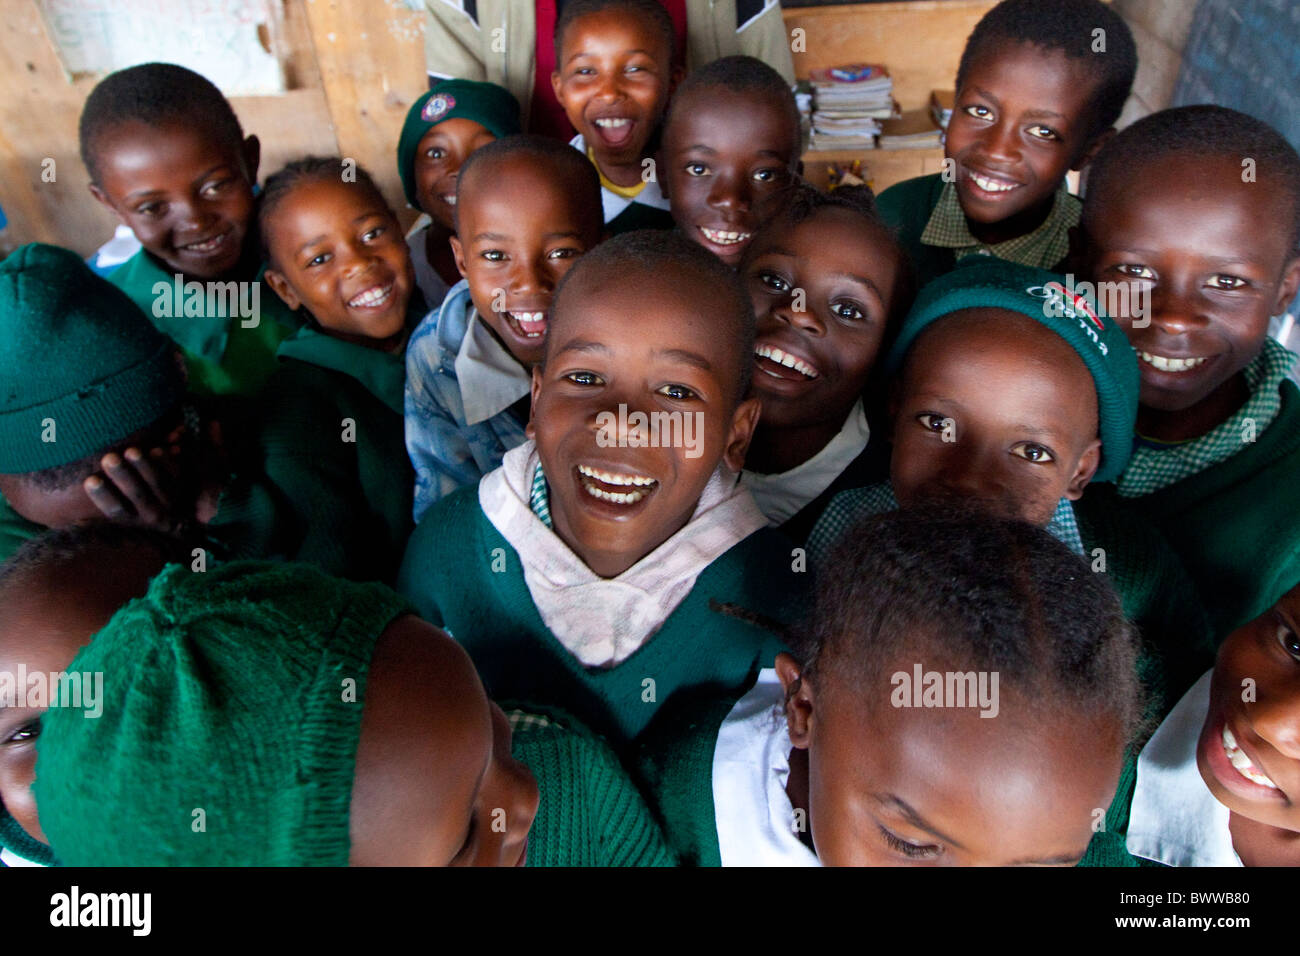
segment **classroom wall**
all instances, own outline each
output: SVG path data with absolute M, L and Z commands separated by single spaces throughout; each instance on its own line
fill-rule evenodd
M 1197 0 L 1113 0 L 1113 6 L 1130 27 L 1138 48 L 1139 63 L 1133 91 L 1118 125 L 1122 127 L 1170 105 L 1181 68 L 1183 52 L 1198 5 Z

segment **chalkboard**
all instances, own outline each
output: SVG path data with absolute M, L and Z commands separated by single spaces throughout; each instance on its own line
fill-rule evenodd
M 258 95 L 285 91 L 283 68 L 277 56 L 268 49 L 272 18 L 271 0 L 37 0 L 52 41 L 69 76 L 105 74 L 135 64 L 157 61 L 179 64 L 202 74 L 228 95 Z

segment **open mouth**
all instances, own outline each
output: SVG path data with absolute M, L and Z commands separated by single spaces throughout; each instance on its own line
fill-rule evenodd
M 606 146 L 613 147 L 618 147 L 626 144 L 632 137 L 635 126 L 635 121 L 628 117 L 609 116 L 593 119 L 593 127 Z
M 577 470 L 582 487 L 591 497 L 616 505 L 628 506 L 637 504 L 653 493 L 659 484 L 657 480 L 643 476 L 613 472 L 584 465 L 578 465 Z
M 350 298 L 347 303 L 350 308 L 359 309 L 380 309 L 386 307 L 393 293 L 395 282 L 389 282 L 389 284 L 373 286 Z
M 543 311 L 507 311 L 502 313 L 508 323 L 519 337 L 527 339 L 540 339 L 544 336 L 547 326 L 547 313 Z
M 979 191 L 991 197 L 999 197 L 1019 188 L 1023 185 L 1016 181 L 998 176 L 994 176 L 984 173 L 977 173 L 967 168 L 966 173 L 967 182 L 974 185 Z
M 1162 372 L 1183 372 L 1197 367 L 1207 362 L 1207 357 L 1201 357 L 1179 358 L 1162 356 L 1139 350 L 1138 354 L 1141 361 Z
M 1274 790 L 1279 790 L 1278 786 L 1267 776 L 1254 765 L 1248 756 L 1238 745 L 1235 737 L 1225 723 L 1221 735 L 1222 745 L 1229 762 L 1235 771 L 1247 780 L 1255 784 Z
M 744 243 L 751 239 L 753 233 L 711 229 L 700 225 L 699 230 L 711 243 L 721 246 L 732 246 Z
M 438 196 L 441 200 L 441 201 L 451 206 L 455 206 L 457 201 L 455 191 Z
M 775 347 L 767 345 L 760 345 L 755 348 L 756 363 L 759 370 L 772 377 L 787 380 L 813 380 L 819 376 L 819 372 L 806 362 L 796 356 Z
M 217 252 L 225 246 L 233 230 L 228 229 L 224 232 L 210 238 L 178 246 L 180 250 L 190 255 L 207 256 Z

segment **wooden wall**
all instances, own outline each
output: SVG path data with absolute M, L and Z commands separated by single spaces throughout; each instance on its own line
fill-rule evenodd
M 262 178 L 289 159 L 309 153 L 337 154 L 355 158 L 375 175 L 390 202 L 408 224 L 415 215 L 405 207 L 395 167 L 395 145 L 407 107 L 426 87 L 423 48 L 423 16 L 399 0 L 274 0 L 282 6 L 290 53 L 290 92 L 276 96 L 232 98 L 232 102 L 246 130 L 261 137 L 263 149 Z M 0 254 L 33 239 L 61 243 L 87 255 L 112 234 L 115 218 L 92 200 L 78 155 L 76 130 L 81 108 L 95 81 L 67 79 L 34 0 L 6 0 L 0 26 L 0 79 L 7 94 L 0 101 L 0 201 L 10 222 L 0 237 Z M 785 14 L 789 29 L 802 28 L 804 51 L 794 55 L 799 75 L 817 66 L 862 60 L 886 62 L 896 78 L 896 96 L 905 108 L 923 105 L 932 88 L 950 88 L 960 51 L 971 28 L 994 0 L 917 0 L 913 2 L 788 9 Z M 55 182 L 42 182 L 42 160 L 55 160 Z

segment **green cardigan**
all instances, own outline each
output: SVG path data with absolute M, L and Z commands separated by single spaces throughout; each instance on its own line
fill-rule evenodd
M 539 809 L 529 834 L 526 866 L 673 866 L 676 862 L 647 804 L 607 743 L 558 710 L 525 705 L 517 712 L 505 704 L 514 729 L 512 745 L 513 756 L 527 766 L 537 780 L 540 794 Z
M 730 604 L 784 623 L 795 618 L 806 575 L 792 570 L 788 539 L 764 528 L 731 548 L 700 574 L 692 590 L 652 638 L 623 662 L 608 668 L 586 668 L 549 632 L 531 598 L 518 554 L 483 514 L 475 485 L 460 489 L 428 509 L 411 537 L 397 583 L 423 618 L 446 628 L 470 653 L 491 696 L 525 699 L 562 707 L 609 740 L 621 755 L 660 710 L 681 691 L 706 686 L 721 694 L 746 689 L 785 647 L 780 637 L 755 623 L 720 611 L 717 604 Z
M 1286 591 L 1300 582 L 1300 391 L 1288 380 L 1281 387 L 1282 405 L 1275 420 L 1251 443 L 1227 460 L 1151 494 L 1127 500 L 1164 534 L 1181 558 L 1200 595 L 1218 640 L 1267 611 Z M 1117 498 L 1112 485 L 1090 487 L 1084 499 L 1108 501 Z
M 280 346 L 281 367 L 268 383 L 260 404 L 265 408 L 256 436 L 260 467 L 293 528 L 277 544 L 282 557 L 310 562 L 333 574 L 351 579 L 393 581 L 412 523 L 413 473 L 404 443 L 403 395 L 405 374 L 404 355 L 378 351 L 304 327 Z
M 196 394 L 255 394 L 276 369 L 276 348 L 302 324 L 300 318 L 288 308 L 269 286 L 261 281 L 263 268 L 253 280 L 258 289 L 258 324 L 246 329 L 240 319 L 218 314 L 191 316 L 175 314 L 189 296 L 182 293 L 182 303 L 175 302 L 175 273 L 143 249 L 108 276 L 109 280 L 128 295 L 160 330 L 181 348 L 187 370 L 189 392 Z M 157 316 L 154 305 L 162 298 L 153 291 L 159 281 L 168 287 L 167 304 L 172 315 Z

